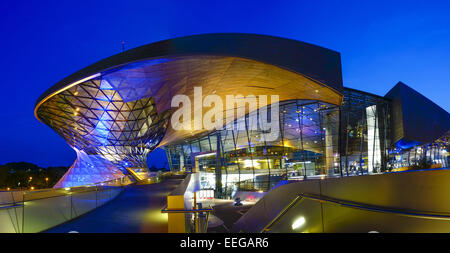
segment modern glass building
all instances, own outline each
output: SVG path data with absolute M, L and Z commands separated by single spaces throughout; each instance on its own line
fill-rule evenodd
M 449 167 L 448 141 L 450 128 L 450 114 L 400 81 L 384 97 L 343 87 L 339 52 L 293 40 L 253 34 L 207 34 L 179 38 L 158 42 L 124 52 L 96 63 L 60 81 L 41 96 L 36 105 L 36 117 L 60 134 L 77 153 L 77 160 L 56 187 L 73 186 L 122 178 L 128 174 L 145 178 L 147 154 L 157 147 L 165 148 L 171 170 L 200 172 L 202 189 L 215 189 L 217 197 L 226 196 L 237 190 L 268 190 L 282 179 L 303 179 L 323 177 L 338 177 L 390 172 L 427 164 L 431 167 Z M 276 105 L 259 106 L 253 110 L 244 103 L 234 108 L 247 107 L 245 116 L 224 117 L 222 130 L 175 130 L 169 121 L 175 110 L 171 104 L 172 98 L 179 93 L 194 98 L 194 87 L 202 87 L 203 97 L 214 94 L 225 101 L 226 95 L 279 95 L 278 114 L 269 117 L 278 117 L 280 130 L 275 139 L 266 140 L 265 129 L 250 127 L 249 117 L 253 112 L 260 116 L 260 111 Z M 245 122 L 243 129 L 235 130 L 229 126 Z M 195 107 L 190 112 L 194 115 L 198 112 Z

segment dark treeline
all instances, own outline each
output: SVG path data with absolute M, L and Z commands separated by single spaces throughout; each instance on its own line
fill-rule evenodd
M 68 169 L 68 167 L 53 167 L 43 168 L 31 163 L 23 162 L 12 162 L 0 166 L 0 190 L 4 190 L 8 188 L 13 189 L 30 189 L 32 186 L 35 189 L 49 188 L 56 184 Z

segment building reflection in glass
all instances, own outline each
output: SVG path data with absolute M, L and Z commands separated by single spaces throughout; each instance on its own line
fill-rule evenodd
M 373 173 L 380 172 L 382 167 L 382 157 L 380 145 L 385 145 L 385 141 L 380 141 L 380 136 L 384 137 L 386 123 L 379 123 L 378 119 L 381 112 L 386 113 L 384 104 L 380 105 L 379 101 L 375 99 L 364 101 L 354 101 L 352 95 L 345 98 L 344 106 L 340 108 L 334 105 L 312 100 L 295 100 L 281 102 L 279 110 L 280 133 L 277 139 L 269 142 L 264 139 L 260 129 L 249 130 L 248 116 L 246 116 L 246 130 L 229 130 L 225 127 L 221 130 L 177 144 L 166 146 L 166 150 L 171 170 L 182 170 L 200 172 L 203 178 L 202 187 L 206 189 L 217 189 L 216 194 L 228 194 L 234 190 L 261 190 L 265 191 L 271 188 L 282 179 L 302 179 L 339 176 L 355 173 Z M 340 133 L 348 136 L 341 145 L 346 152 L 339 152 L 338 134 Z M 348 122 L 348 126 L 341 128 L 339 121 L 340 116 L 344 123 Z M 377 110 L 377 106 L 383 109 Z

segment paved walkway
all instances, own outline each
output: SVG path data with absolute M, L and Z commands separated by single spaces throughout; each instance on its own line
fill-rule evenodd
M 52 233 L 67 233 L 71 231 L 76 231 L 80 233 L 167 233 L 167 214 L 161 214 L 161 210 L 166 204 L 166 196 L 180 184 L 182 179 L 169 179 L 161 183 L 146 185 L 140 185 L 127 187 L 117 198 L 108 203 L 103 206 L 69 222 L 51 229 L 45 232 Z

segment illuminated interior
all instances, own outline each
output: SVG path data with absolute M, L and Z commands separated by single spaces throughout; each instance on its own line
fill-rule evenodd
M 313 98 L 340 105 L 343 96 L 325 85 L 299 74 L 268 64 L 238 57 L 206 56 L 200 55 L 153 59 L 136 62 L 114 68 L 76 82 L 40 101 L 35 109 L 38 118 L 53 129 L 66 140 L 71 147 L 90 156 L 99 156 L 112 164 L 97 167 L 106 178 L 121 176 L 114 171 L 119 170 L 126 174 L 129 168 L 138 172 L 147 171 L 146 161 L 148 153 L 159 146 L 176 142 L 195 136 L 205 134 L 205 130 L 176 131 L 170 127 L 169 120 L 171 114 L 170 105 L 171 97 L 177 94 L 183 94 L 193 98 L 193 86 L 202 87 L 204 96 L 211 94 L 220 95 L 225 101 L 225 96 L 231 94 L 240 94 L 244 96 L 251 94 L 279 95 L 280 100 L 307 98 Z M 81 185 L 99 180 L 89 174 L 92 167 L 85 167 L 79 155 L 68 174 L 85 175 L 83 176 L 66 176 L 56 187 Z M 224 123 L 232 122 L 236 118 L 227 118 L 224 112 Z

